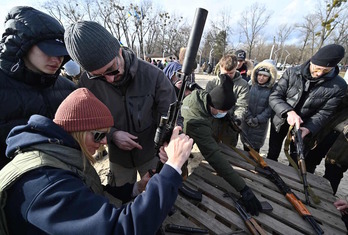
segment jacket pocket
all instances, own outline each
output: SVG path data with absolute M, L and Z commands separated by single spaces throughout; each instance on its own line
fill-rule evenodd
M 153 98 L 151 95 L 147 94 L 148 95 L 138 96 L 133 96 L 129 97 L 128 102 L 129 109 L 131 122 L 134 130 L 135 132 L 140 133 L 142 132 L 151 126 L 153 122 Z

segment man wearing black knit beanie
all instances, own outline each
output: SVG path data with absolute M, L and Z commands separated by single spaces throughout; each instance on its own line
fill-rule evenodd
M 269 144 L 269 150 L 267 158 L 277 161 L 282 145 L 284 139 L 290 126 L 294 126 L 302 131 L 302 137 L 304 138 L 305 152 L 307 149 L 307 141 L 329 122 L 345 94 L 347 88 L 347 84 L 339 75 L 339 69 L 337 65 L 344 56 L 345 51 L 342 46 L 335 44 L 331 44 L 320 49 L 313 55 L 311 59 L 299 66 L 287 69 L 279 80 L 269 98 L 269 104 L 273 111 Z M 306 158 L 306 162 L 307 168 L 313 168 L 314 161 L 310 158 Z M 292 142 L 290 148 L 291 152 L 296 152 Z M 292 153 L 292 156 L 297 163 L 296 155 Z
M 219 148 L 218 141 L 227 144 L 222 137 L 221 132 L 229 128 L 229 120 L 225 117 L 230 109 L 235 105 L 236 99 L 232 88 L 234 84 L 231 79 L 227 79 L 219 85 L 212 89 L 209 93 L 204 90 L 195 90 L 188 96 L 184 99 L 181 113 L 184 118 L 184 132 L 194 140 L 203 156 L 216 171 L 223 178 L 242 195 L 242 199 L 247 210 L 252 214 L 258 214 L 261 209 L 261 205 L 259 201 L 251 190 L 223 156 Z M 217 123 L 219 123 L 219 128 L 216 127 Z
M 173 87 L 163 71 L 142 60 L 137 58 L 136 54 L 127 47 L 121 47 L 119 41 L 101 25 L 92 21 L 79 21 L 67 27 L 64 37 L 69 55 L 86 71 L 79 80 L 79 86 L 86 87 L 109 108 L 114 118 L 114 125 L 107 137 L 110 163 L 110 172 L 107 183 L 112 186 L 121 186 L 136 183 L 137 173 L 142 177 L 151 169 L 155 169 L 158 161 L 154 153 L 154 137 L 160 115 L 166 115 L 170 104 L 176 101 L 176 95 Z

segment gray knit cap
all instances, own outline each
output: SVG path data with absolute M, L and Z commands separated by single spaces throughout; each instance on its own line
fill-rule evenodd
M 96 22 L 90 21 L 79 21 L 72 24 L 65 30 L 64 39 L 67 50 L 72 59 L 78 63 L 87 71 L 92 71 L 97 70 L 103 67 L 111 61 L 117 56 L 119 52 L 120 44 L 118 40 L 113 36 L 102 26 Z

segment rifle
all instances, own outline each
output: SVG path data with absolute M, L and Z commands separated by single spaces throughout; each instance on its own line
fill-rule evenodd
M 227 114 L 227 120 L 229 120 L 232 128 L 237 128 L 233 130 L 240 132 L 243 137 L 245 141 L 244 145 L 249 149 L 249 155 L 262 167 L 255 167 L 256 171 L 266 176 L 269 180 L 275 184 L 280 191 L 292 205 L 301 217 L 307 221 L 318 235 L 324 234 L 324 232 L 311 214 L 299 198 L 295 195 L 291 189 L 282 179 L 276 171 L 269 166 L 267 164 L 259 154 L 258 152 L 254 150 L 244 131 L 240 129 L 234 121 L 233 117 Z M 242 155 L 243 158 L 248 158 Z
M 229 191 L 224 194 L 224 197 L 228 197 L 232 199 L 235 205 L 235 207 L 242 218 L 244 222 L 251 234 L 256 235 L 263 235 L 267 234 L 265 232 L 260 226 L 254 218 L 244 210 L 244 209 L 240 204 Z
M 161 116 L 159 124 L 154 138 L 155 146 L 155 153 L 158 157 L 159 149 L 165 142 L 169 142 L 173 130 L 176 124 L 184 96 L 187 82 L 192 72 L 201 38 L 203 31 L 208 12 L 207 10 L 201 8 L 197 8 L 193 25 L 190 35 L 186 52 L 182 68 L 184 75 L 181 89 L 180 90 L 176 101 L 169 106 L 168 112 L 166 116 Z M 163 166 L 163 164 L 160 160 L 156 168 L 156 173 L 160 172 Z
M 165 231 L 168 232 L 172 233 L 187 234 L 208 234 L 209 232 L 209 230 L 205 229 L 190 227 L 173 224 L 167 224 L 165 227 Z
M 295 126 L 293 130 L 294 138 L 294 142 L 296 146 L 298 164 L 302 179 L 306 201 L 307 204 L 310 205 L 309 195 L 308 190 L 309 184 L 308 186 L 307 175 L 306 166 L 304 154 L 304 146 L 302 137 L 302 133 L 301 129 L 297 129 L 296 126 Z

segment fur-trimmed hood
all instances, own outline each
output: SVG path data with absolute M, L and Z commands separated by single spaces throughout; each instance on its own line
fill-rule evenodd
M 269 70 L 270 70 L 271 77 L 270 80 L 264 85 L 267 85 L 267 87 L 271 88 L 274 84 L 276 80 L 278 75 L 277 74 L 277 70 L 275 66 L 273 64 L 266 62 L 263 61 L 256 65 L 254 69 L 252 70 L 251 79 L 253 85 L 257 83 L 257 78 L 258 72 L 260 68 L 266 68 Z

